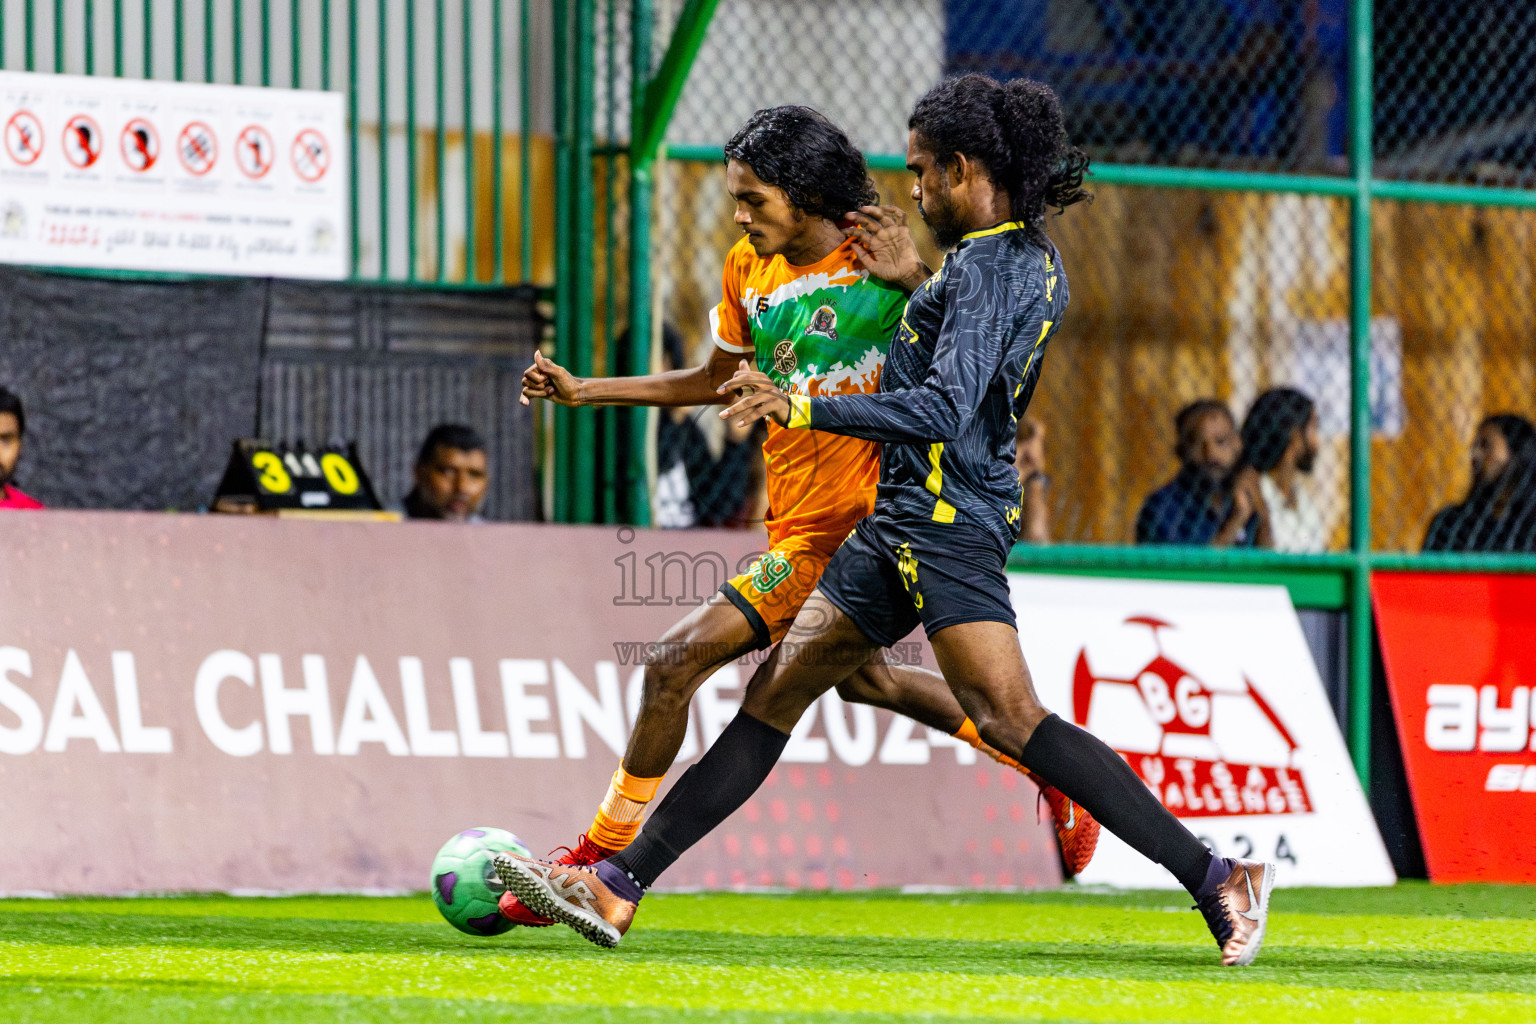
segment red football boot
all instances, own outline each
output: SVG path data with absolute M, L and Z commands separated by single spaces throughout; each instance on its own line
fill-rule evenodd
M 579 839 L 576 848 L 561 847 L 552 852 L 565 851 L 564 855 L 554 862 L 560 865 L 588 866 L 609 857 L 619 851 L 609 851 L 592 842 L 585 833 Z M 517 924 L 532 927 L 545 927 L 556 923 L 553 919 L 536 914 L 522 903 L 512 891 L 508 890 L 501 895 L 498 906 L 499 912 Z
M 1040 796 L 1049 806 L 1065 866 L 1069 874 L 1076 875 L 1086 867 L 1094 856 L 1101 826 L 1086 810 L 1030 770 L 1028 774 L 1040 789 Z

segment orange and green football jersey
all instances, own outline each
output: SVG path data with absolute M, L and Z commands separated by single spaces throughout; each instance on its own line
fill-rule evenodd
M 868 275 L 847 242 L 813 266 L 793 267 L 783 257 L 759 258 L 745 237 L 727 254 L 723 301 L 710 313 L 714 342 L 724 350 L 741 354 L 789 393 L 811 396 L 876 392 L 887 352 L 908 297 L 902 290 Z M 724 593 L 749 619 L 763 648 L 782 638 L 831 557 L 857 521 L 872 511 L 880 462 L 880 445 L 860 439 L 816 431 L 783 429 L 770 421 L 763 451 L 767 470 L 769 551 L 745 573 L 728 582 Z
M 793 267 L 781 256 L 758 258 L 745 236 L 728 253 L 723 278 L 724 298 L 710 316 L 715 343 L 724 350 L 743 354 L 787 392 L 810 396 L 877 392 L 882 368 L 907 299 L 904 290 L 873 277 L 859 265 L 850 243 L 844 243 L 817 264 Z M 870 510 L 879 464 L 879 446 L 869 441 L 816 431 L 787 430 L 770 421 L 764 451 L 768 470 L 769 538 L 775 541 L 784 531 L 810 527 L 850 526 Z

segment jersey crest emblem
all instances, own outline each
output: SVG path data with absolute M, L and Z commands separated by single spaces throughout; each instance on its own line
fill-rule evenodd
M 783 555 L 776 552 L 769 552 L 753 564 L 748 571 L 753 587 L 760 593 L 768 593 L 790 577 L 793 572 L 792 564 Z
M 822 336 L 834 341 L 838 339 L 836 328 L 837 318 L 835 309 L 828 305 L 823 305 L 816 310 L 804 332 L 805 336 L 816 335 Z
M 778 343 L 774 351 L 774 369 L 781 375 L 788 377 L 794 372 L 798 364 L 797 356 L 794 350 L 794 340 L 786 339 Z

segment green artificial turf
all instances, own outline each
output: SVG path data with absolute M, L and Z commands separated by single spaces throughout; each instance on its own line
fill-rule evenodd
M 492 941 L 462 936 L 441 922 L 427 897 L 246 899 L 217 897 L 0 901 L 0 1022 L 396 1021 L 582 1022 L 978 1020 L 1167 1021 L 1521 1021 L 1536 1021 L 1536 888 L 1404 884 L 1385 890 L 1280 890 L 1273 899 L 1268 939 L 1255 967 L 1220 969 L 1214 943 L 1182 894 L 1073 891 L 1020 895 L 653 895 L 619 950 L 601 951 L 564 929 L 519 929 Z

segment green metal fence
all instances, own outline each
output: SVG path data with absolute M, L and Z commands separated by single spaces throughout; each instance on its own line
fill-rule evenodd
M 645 372 L 664 319 L 699 343 L 701 314 L 718 299 L 720 257 L 735 238 L 719 174 L 724 137 L 757 106 L 811 102 L 851 129 L 888 199 L 902 196 L 904 121 L 912 99 L 941 75 L 971 69 L 1044 78 L 1064 97 L 1076 138 L 1092 152 L 1099 203 L 1052 224 L 1074 275 L 1074 310 L 1048 363 L 1037 405 L 1049 415 L 1085 408 L 1128 439 L 1118 452 L 1077 420 L 1062 442 L 1057 544 L 1016 548 L 1015 569 L 1286 584 L 1299 606 L 1347 611 L 1350 641 L 1349 745 L 1362 778 L 1369 770 L 1372 635 L 1370 573 L 1381 570 L 1536 572 L 1536 555 L 1514 553 L 1416 554 L 1430 513 L 1460 497 L 1472 429 L 1483 412 L 1536 413 L 1536 316 L 1527 316 L 1529 247 L 1536 234 L 1536 106 L 1519 82 L 1536 50 L 1536 16 L 1517 3 L 1494 3 L 1481 17 L 1487 46 L 1461 46 L 1456 12 L 1441 0 L 1373 9 L 1372 0 L 1342 0 L 1276 5 L 1044 0 L 1029 4 L 851 0 L 598 3 L 593 49 L 599 98 L 599 261 L 627 248 L 628 276 L 610 266 L 592 300 L 599 320 L 589 345 L 597 372 Z M 1128 544 L 1143 477 L 1171 468 L 1169 413 L 1181 402 L 1208 392 L 1240 408 L 1260 390 L 1299 375 L 1313 383 L 1326 428 L 1316 485 L 1332 539 L 1310 554 Z M 629 412 L 618 459 L 572 457 L 567 483 L 579 494 L 570 510 L 609 521 L 644 522 L 648 511 L 644 417 Z M 1143 388 L 1156 411 L 1113 409 L 1086 388 L 1052 394 L 1096 366 L 1103 391 Z M 1233 237 L 1265 239 L 1276 259 L 1250 273 L 1223 263 Z M 1071 462 L 1109 465 L 1097 504 L 1087 499 L 1094 474 Z M 1486 314 L 1470 327 L 1463 312 L 1472 282 Z M 1183 295 L 1191 308 L 1163 310 L 1161 291 Z M 1252 321 L 1257 341 L 1249 345 L 1231 324 Z M 642 344 L 615 345 L 627 328 Z M 1123 342 L 1112 359 L 1093 349 Z M 1231 287 L 1210 284 L 1220 270 Z

